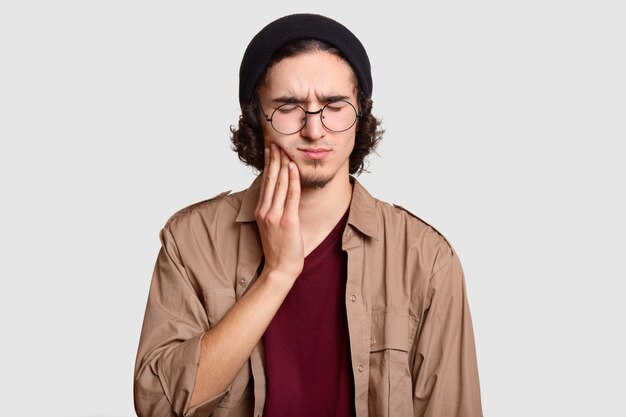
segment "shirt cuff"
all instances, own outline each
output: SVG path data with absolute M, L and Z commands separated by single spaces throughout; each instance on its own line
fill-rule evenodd
M 165 354 L 160 361 L 159 373 L 162 377 L 162 383 L 173 410 L 184 410 L 181 414 L 185 417 L 203 417 L 209 415 L 217 406 L 226 395 L 230 389 L 229 387 L 221 393 L 199 404 L 190 407 L 191 399 L 194 389 L 200 354 L 201 342 L 203 335 L 202 333 L 187 340 Z

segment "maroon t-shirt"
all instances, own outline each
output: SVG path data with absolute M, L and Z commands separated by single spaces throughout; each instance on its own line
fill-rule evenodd
M 265 332 L 263 339 L 266 363 L 267 393 L 264 416 L 272 417 L 315 416 L 336 416 L 349 417 L 354 416 L 354 391 L 345 303 L 345 290 L 347 275 L 347 255 L 341 248 L 342 235 L 348 216 L 347 212 L 321 244 L 305 258 L 303 270 Z

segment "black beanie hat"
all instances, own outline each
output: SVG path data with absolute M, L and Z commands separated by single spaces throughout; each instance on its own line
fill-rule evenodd
M 371 97 L 373 87 L 372 82 L 370 62 L 363 46 L 356 36 L 341 24 L 329 18 L 315 14 L 292 14 L 278 19 L 265 26 L 250 42 L 245 52 L 240 66 L 239 85 L 239 101 L 242 106 L 251 102 L 254 88 L 270 61 L 274 53 L 283 45 L 293 40 L 309 38 L 319 40 L 329 44 L 338 49 L 348 61 L 357 76 L 360 89 L 367 97 Z

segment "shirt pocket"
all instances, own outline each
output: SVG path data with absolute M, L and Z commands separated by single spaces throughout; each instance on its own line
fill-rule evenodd
M 370 347 L 369 388 L 369 415 L 378 417 L 397 416 L 413 416 L 412 384 L 411 371 L 409 365 L 409 354 L 417 327 L 417 319 L 410 315 L 408 310 L 390 308 L 372 311 Z

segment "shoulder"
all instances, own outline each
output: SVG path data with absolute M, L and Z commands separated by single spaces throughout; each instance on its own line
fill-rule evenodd
M 446 263 L 456 255 L 452 245 L 448 238 L 437 228 L 413 212 L 397 204 L 392 204 L 376 199 L 376 203 L 383 226 L 385 237 L 385 245 L 397 246 L 398 251 L 412 253 L 427 263 L 431 264 L 434 269 Z
M 385 247 L 394 246 L 399 250 L 408 249 L 422 249 L 446 247 L 452 252 L 452 245 L 442 232 L 414 213 L 399 205 L 386 202 L 371 195 L 355 178 L 352 202 L 352 207 L 357 208 L 357 213 L 353 218 L 358 221 L 359 225 L 364 228 L 370 222 L 377 223 L 367 228 L 374 232 L 373 236 L 382 238 Z
M 438 240 L 441 240 L 451 247 L 452 246 L 450 242 L 441 231 L 436 228 L 425 220 L 414 213 L 403 207 L 397 204 L 393 204 L 383 203 L 389 207 L 393 207 L 393 209 L 389 209 L 397 216 L 400 216 L 406 219 L 407 227 L 413 228 L 419 230 L 427 231 L 433 234 L 433 237 Z
M 219 221 L 228 223 L 228 219 L 234 222 L 237 216 L 241 203 L 243 191 L 232 193 L 229 191 L 225 191 L 207 199 L 186 206 L 177 211 L 169 217 L 164 226 L 166 228 L 170 230 L 192 228 L 201 224 L 206 226 L 217 223 Z

